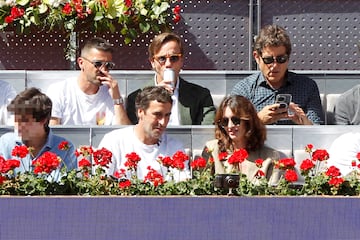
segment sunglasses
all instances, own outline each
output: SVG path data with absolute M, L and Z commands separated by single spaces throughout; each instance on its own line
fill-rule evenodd
M 80 57 L 82 58 L 92 64 L 93 64 L 94 67 L 98 69 L 104 67 L 109 70 L 113 69 L 115 67 L 115 63 L 111 62 L 101 61 L 94 60 L 96 61 L 91 61 L 88 59 L 84 57 Z
M 288 55 L 281 55 L 283 56 L 272 57 L 274 56 L 266 57 L 262 57 L 263 62 L 266 64 L 272 64 L 275 60 L 276 62 L 277 63 L 282 64 L 286 62 L 289 58 Z
M 169 54 L 165 56 L 156 56 L 153 58 L 161 64 L 165 64 L 166 60 L 169 59 L 171 63 L 175 63 L 179 61 L 181 56 L 183 55 L 181 54 L 173 54 L 169 55 Z
M 241 121 L 241 119 L 237 117 L 231 117 L 230 119 L 228 118 L 224 117 L 226 118 L 224 118 L 221 120 L 219 120 L 219 125 L 224 128 L 227 127 L 228 127 L 229 121 L 230 120 L 232 121 L 230 122 L 232 122 L 234 126 L 236 126 L 240 125 Z

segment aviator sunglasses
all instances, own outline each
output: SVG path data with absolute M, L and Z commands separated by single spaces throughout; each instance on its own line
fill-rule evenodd
M 231 117 L 230 119 L 228 118 L 224 117 L 226 118 L 224 118 L 220 120 L 219 120 L 218 124 L 222 127 L 224 127 L 222 128 L 228 127 L 229 121 L 230 120 L 232 121 L 230 122 L 232 122 L 234 126 L 236 126 L 240 125 L 241 121 L 241 119 L 237 117 Z
M 289 59 L 288 55 L 280 55 L 282 56 L 272 57 L 274 56 L 266 57 L 262 57 L 263 62 L 266 64 L 271 64 L 275 61 L 280 64 L 286 63 L 285 62 Z
M 179 61 L 181 56 L 183 55 L 180 53 L 178 54 L 168 54 L 165 56 L 156 56 L 153 58 L 161 64 L 164 64 L 165 63 L 167 59 L 169 59 L 171 63 L 175 63 Z
M 92 61 L 84 57 L 80 57 L 82 58 L 92 64 L 93 64 L 94 67 L 98 69 L 102 67 L 104 67 L 109 70 L 113 69 L 115 67 L 115 63 L 111 62 L 103 61 L 97 61 L 99 60 Z

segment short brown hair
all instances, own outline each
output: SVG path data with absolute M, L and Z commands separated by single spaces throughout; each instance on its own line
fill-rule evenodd
M 45 130 L 47 131 L 49 130 L 48 125 L 51 117 L 52 103 L 51 99 L 46 95 L 36 88 L 29 88 L 19 93 L 11 102 L 7 107 L 8 111 L 17 115 L 23 116 L 29 114 L 31 114 L 34 119 L 39 122 L 45 119 L 48 121 L 45 124 Z
M 151 101 L 157 101 L 163 103 L 168 103 L 172 104 L 173 101 L 171 97 L 172 96 L 170 92 L 163 87 L 159 86 L 147 86 L 149 87 L 145 87 L 142 91 L 138 93 L 135 100 L 135 104 L 136 110 L 141 109 L 145 111 L 147 110 L 149 106 Z
M 276 25 L 268 25 L 264 27 L 263 27 L 260 32 L 255 41 L 254 48 L 255 51 L 261 56 L 262 56 L 262 50 L 267 47 L 275 47 L 284 46 L 286 49 L 286 53 L 289 57 L 290 56 L 292 48 L 290 39 L 284 28 L 280 26 Z
M 244 120 L 246 124 L 246 129 L 245 138 L 247 143 L 246 148 L 249 151 L 257 150 L 263 146 L 266 139 L 266 128 L 259 118 L 256 110 L 252 103 L 246 98 L 242 96 L 238 95 L 231 95 L 233 96 L 228 96 L 223 99 L 217 111 L 215 118 L 215 136 L 218 141 L 220 151 L 225 151 L 228 149 L 233 150 L 232 141 L 225 130 L 220 124 L 220 123 L 223 118 L 226 107 L 229 107 L 234 114 L 236 116 Z
M 158 52 L 162 46 L 163 45 L 168 42 L 170 41 L 174 41 L 177 42 L 180 48 L 180 53 L 183 54 L 184 54 L 183 44 L 182 41 L 179 36 L 174 33 L 166 32 L 158 35 L 153 39 L 148 49 L 149 59 L 153 59 L 154 56 L 156 52 Z
M 85 54 L 90 50 L 94 48 L 101 51 L 113 53 L 113 48 L 111 44 L 109 42 L 102 38 L 95 37 L 87 41 L 81 50 L 81 56 L 84 57 L 84 53 Z

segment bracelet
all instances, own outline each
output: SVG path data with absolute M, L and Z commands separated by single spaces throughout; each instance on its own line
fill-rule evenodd
M 113 99 L 114 106 L 115 105 L 120 105 L 124 103 L 124 101 L 122 97 L 120 96 L 121 97 L 117 99 Z

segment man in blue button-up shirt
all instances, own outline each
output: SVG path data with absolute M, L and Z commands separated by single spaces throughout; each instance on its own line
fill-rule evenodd
M 8 107 L 8 111 L 14 114 L 15 116 L 14 132 L 9 132 L 0 137 L 0 155 L 6 159 L 15 159 L 16 157 L 12 156 L 12 152 L 15 147 L 24 145 L 28 147 L 30 153 L 20 160 L 20 166 L 14 170 L 17 172 L 33 171 L 32 161 L 36 159 L 46 152 L 50 152 L 54 153 L 62 159 L 61 163 L 58 169 L 50 174 L 55 181 L 59 180 L 60 174 L 60 168 L 65 166 L 68 171 L 77 167 L 77 161 L 74 153 L 75 151 L 73 144 L 61 137 L 54 135 L 49 127 L 49 123 L 51 115 L 52 103 L 48 97 L 35 88 L 30 88 L 18 94 Z M 67 147 L 61 149 L 60 143 L 66 143 Z
M 270 25 L 263 28 L 256 40 L 254 48 L 253 55 L 258 65 L 261 72 L 256 73 L 238 82 L 232 90 L 231 95 L 241 95 L 249 99 L 255 106 L 258 112 L 258 115 L 264 124 L 298 124 L 302 125 L 321 124 L 324 122 L 324 115 L 321 103 L 319 91 L 316 82 L 307 77 L 288 71 L 288 65 L 291 52 L 291 44 L 290 39 L 286 32 L 282 27 L 274 25 Z M 286 107 L 281 108 L 279 103 L 275 103 L 277 94 L 292 94 L 292 102 Z

